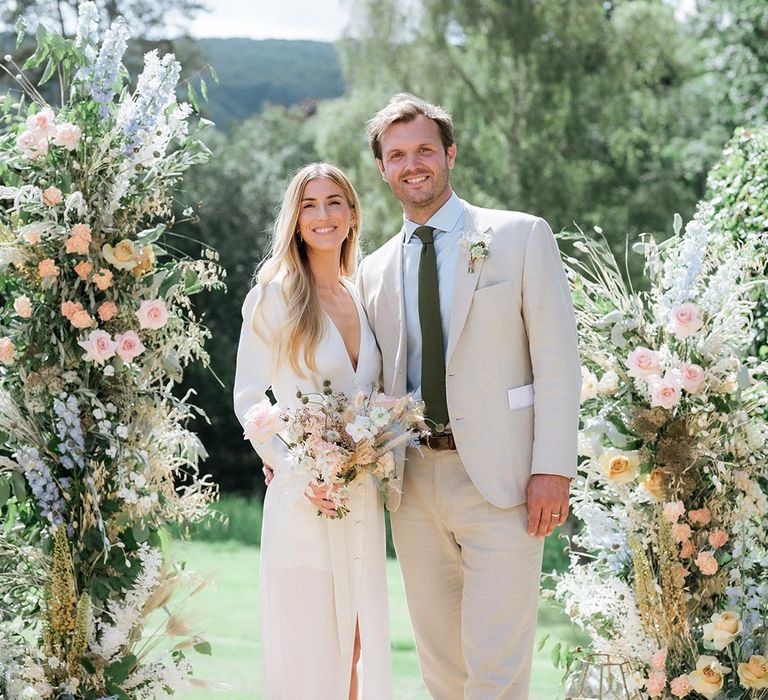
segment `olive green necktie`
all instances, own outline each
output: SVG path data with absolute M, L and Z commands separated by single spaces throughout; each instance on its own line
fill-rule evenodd
M 426 416 L 432 423 L 445 426 L 448 422 L 448 414 L 445 381 L 445 356 L 443 330 L 440 308 L 436 254 L 433 235 L 435 228 L 427 226 L 418 226 L 413 233 L 422 243 L 418 279 L 419 300 L 418 305 L 422 342 L 421 385 L 422 398 L 426 404 L 425 408 Z

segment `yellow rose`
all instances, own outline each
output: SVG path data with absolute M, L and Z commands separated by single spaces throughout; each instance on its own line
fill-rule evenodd
M 155 261 L 154 251 L 151 245 L 147 245 L 142 248 L 137 258 L 137 265 L 133 268 L 132 273 L 136 278 L 140 277 L 151 270 Z
M 688 679 L 691 685 L 694 690 L 710 700 L 719 695 L 723 687 L 724 681 L 724 674 L 728 672 L 715 657 L 702 655 L 697 662 L 696 670 L 688 675 Z
M 137 264 L 135 249 L 132 241 L 124 239 L 114 247 L 108 244 L 103 246 L 102 251 L 104 258 L 115 268 L 121 270 L 132 270 Z
M 637 452 L 624 452 L 613 449 L 606 449 L 601 455 L 599 460 L 601 468 L 610 484 L 626 484 L 635 480 L 638 472 L 639 456 Z
M 713 642 L 714 646 L 717 650 L 722 650 L 741 632 L 742 624 L 737 614 L 733 612 L 727 611 L 719 614 L 715 613 L 711 618 L 711 622 L 703 625 L 703 639 Z
M 764 689 L 768 688 L 768 661 L 764 656 L 752 655 L 748 663 L 740 663 L 737 670 L 742 686 L 752 689 Z
M 655 497 L 660 500 L 664 498 L 665 494 L 665 488 L 666 476 L 664 471 L 660 469 L 653 469 L 650 474 L 646 475 L 642 482 L 642 486 Z

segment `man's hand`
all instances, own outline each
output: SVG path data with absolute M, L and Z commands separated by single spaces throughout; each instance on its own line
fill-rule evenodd
M 264 474 L 265 478 L 265 486 L 269 486 L 274 477 L 274 470 L 268 464 L 264 464 L 262 470 Z
M 528 534 L 537 537 L 545 537 L 551 534 L 555 528 L 567 519 L 569 508 L 569 500 L 570 480 L 565 476 L 546 474 L 533 474 L 530 479 L 527 488 Z

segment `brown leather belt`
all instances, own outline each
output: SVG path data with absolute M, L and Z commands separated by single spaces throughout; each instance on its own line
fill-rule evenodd
M 450 432 L 449 434 L 421 436 L 419 440 L 421 444 L 426 446 L 434 450 L 456 450 L 456 444 L 453 436 Z

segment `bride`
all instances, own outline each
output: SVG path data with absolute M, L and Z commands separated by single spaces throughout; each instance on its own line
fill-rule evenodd
M 391 700 L 390 646 L 387 608 L 384 509 L 373 478 L 369 473 L 353 481 L 345 519 L 318 517 L 318 511 L 333 516 L 333 506 L 319 486 L 298 499 L 288 485 L 290 475 L 285 467 L 286 447 L 278 437 L 264 444 L 252 443 L 262 460 L 276 471 L 264 502 L 260 573 L 260 618 L 263 670 L 268 700 L 356 700 L 361 690 L 365 700 Z M 256 286 L 248 293 L 242 308 L 243 322 L 238 351 L 234 395 L 235 411 L 242 425 L 249 409 L 262 400 L 270 387 L 280 407 L 298 407 L 297 392 L 322 393 L 324 380 L 330 380 L 334 389 L 353 395 L 377 383 L 382 365 L 376 342 L 351 281 L 359 254 L 360 208 L 356 193 L 345 174 L 330 164 L 316 163 L 303 167 L 289 183 L 274 229 L 271 252 L 258 271 Z

